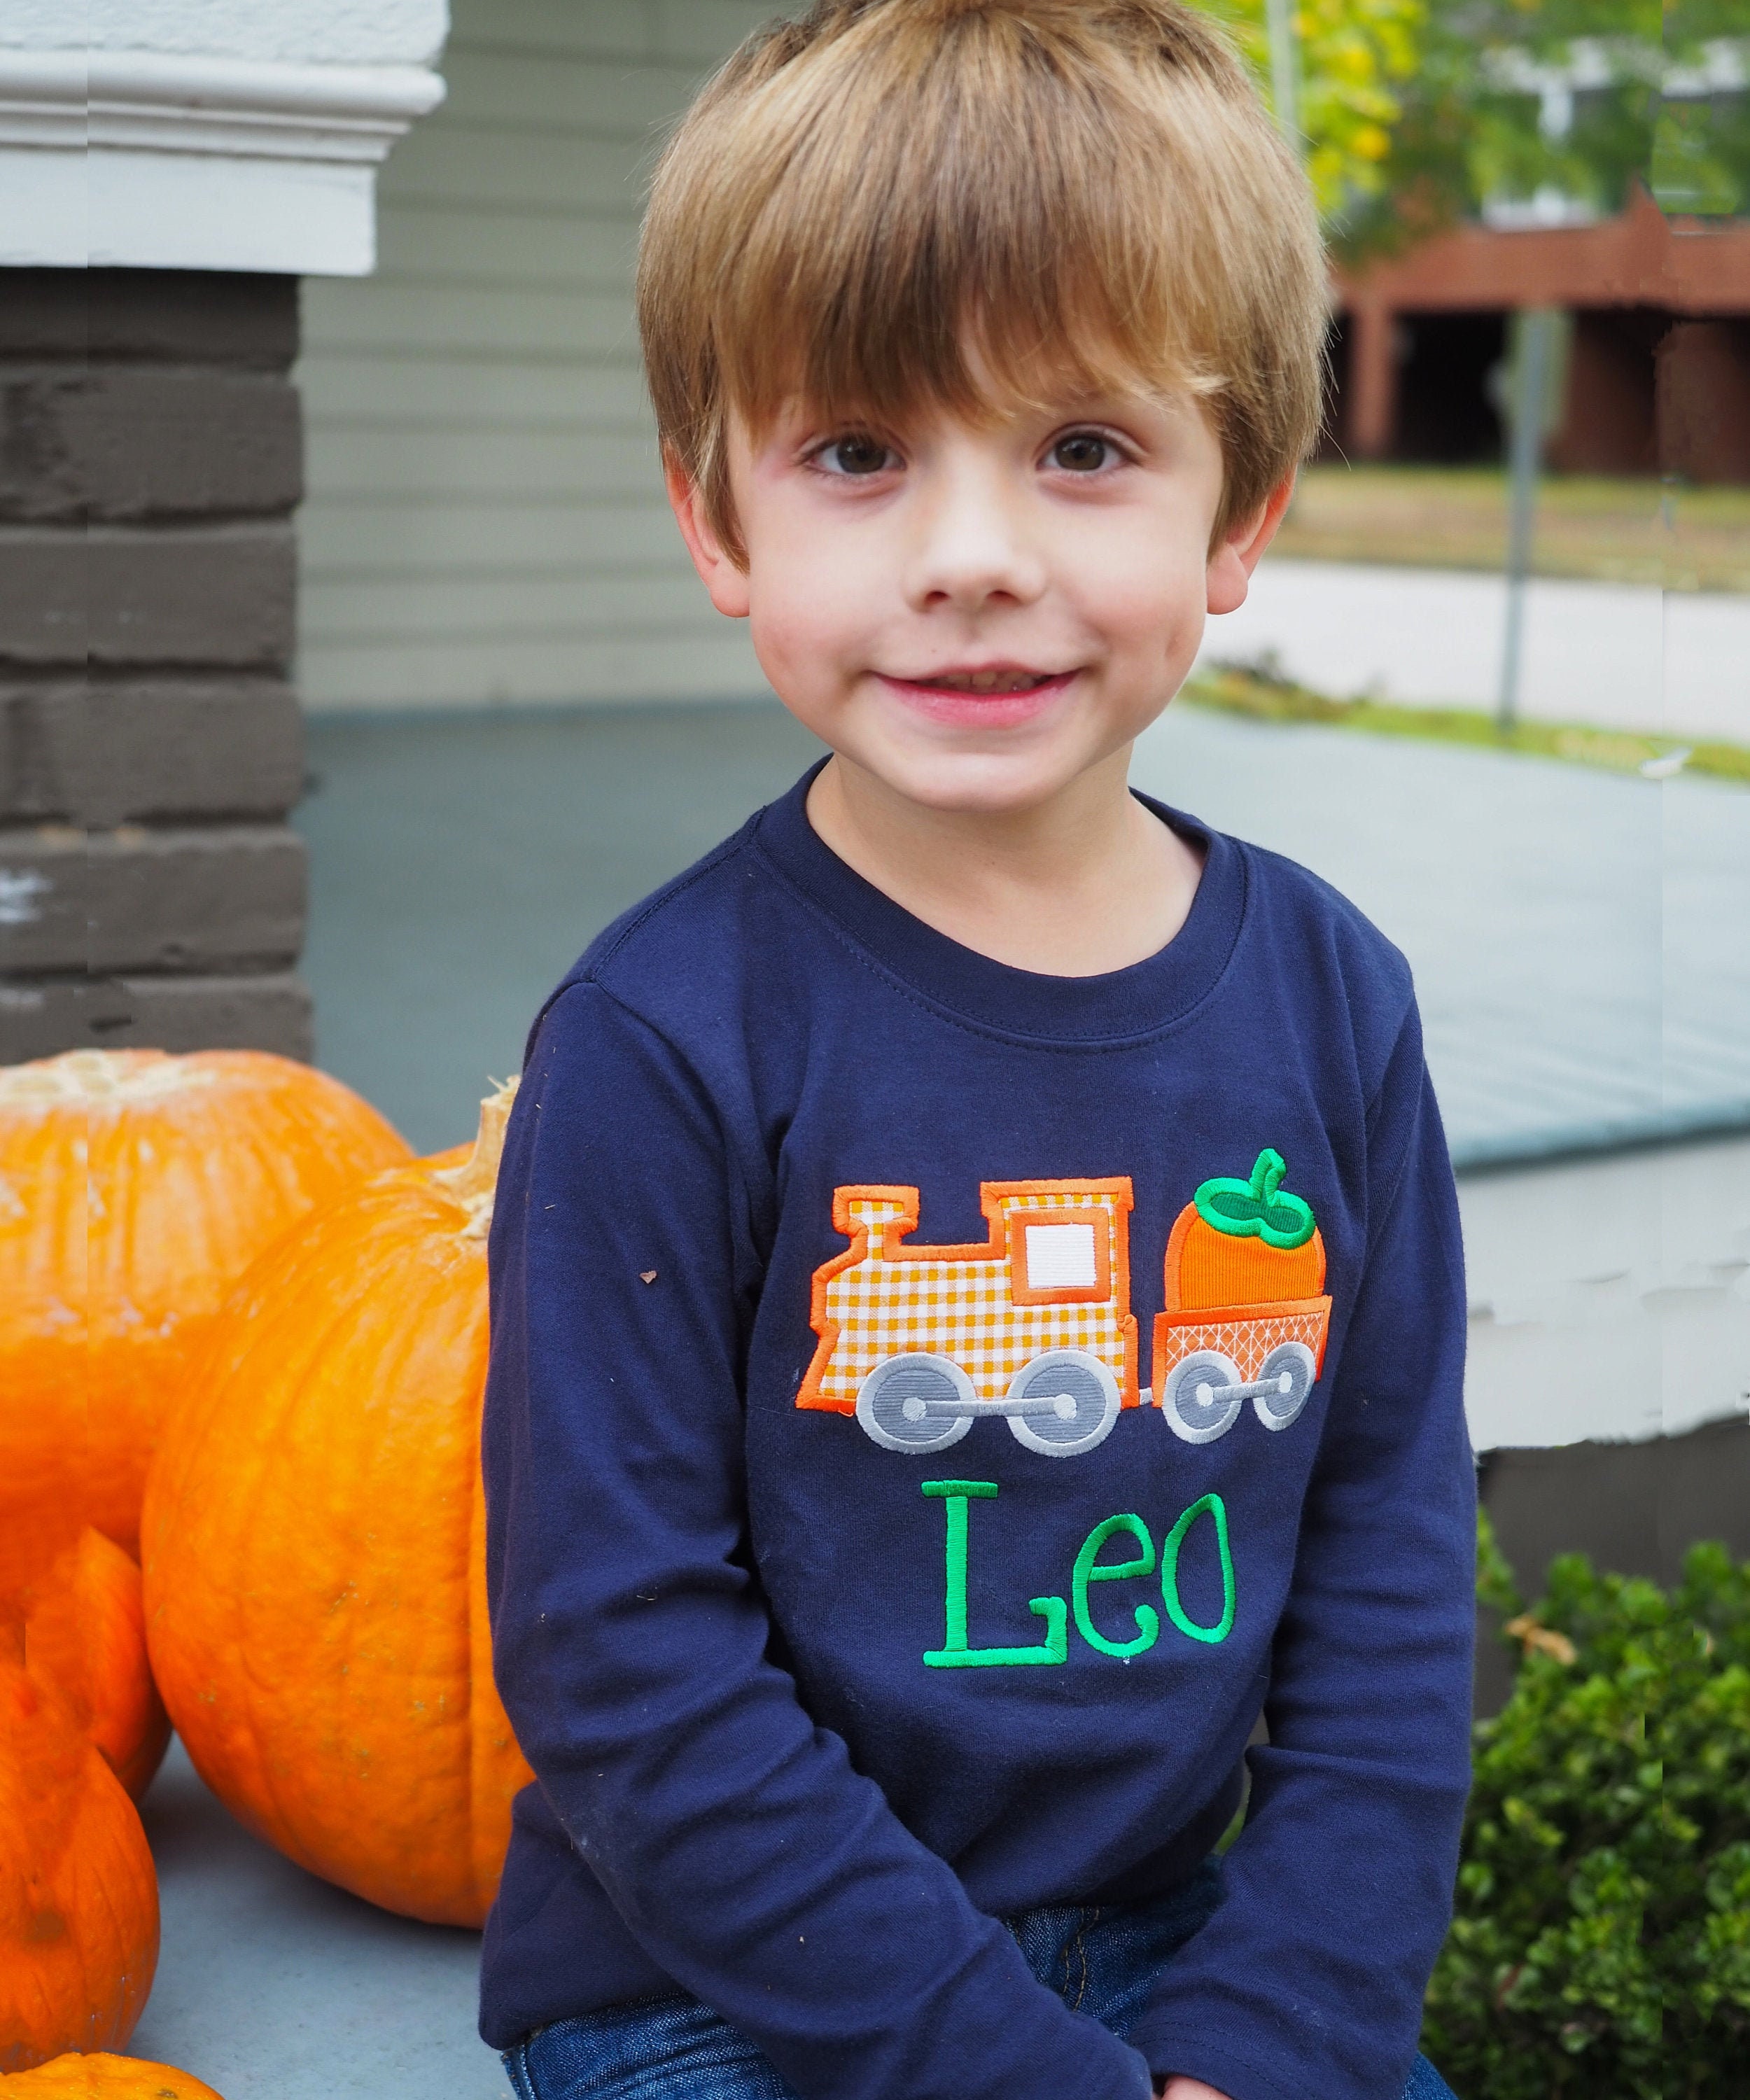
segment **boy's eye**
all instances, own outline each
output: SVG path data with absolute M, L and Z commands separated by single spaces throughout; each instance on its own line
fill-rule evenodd
M 819 463 L 830 472 L 847 476 L 866 477 L 879 473 L 889 464 L 892 456 L 888 448 L 874 438 L 865 435 L 853 435 L 836 439 L 826 445 L 816 457 Z
M 1078 473 L 1094 472 L 1103 467 L 1115 456 L 1115 449 L 1110 440 L 1095 430 L 1073 432 L 1057 440 L 1051 452 L 1051 464 L 1061 470 Z

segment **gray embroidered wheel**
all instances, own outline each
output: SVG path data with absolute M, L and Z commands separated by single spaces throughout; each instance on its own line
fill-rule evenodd
M 915 1352 L 886 1358 L 871 1368 L 860 1387 L 855 1410 L 857 1421 L 871 1440 L 887 1449 L 923 1454 L 940 1450 L 956 1442 L 968 1432 L 978 1403 L 969 1376 L 949 1358 L 932 1353 Z
M 1267 1353 L 1260 1369 L 1259 1383 L 1276 1387 L 1275 1391 L 1254 1395 L 1254 1410 L 1266 1428 L 1275 1431 L 1289 1427 L 1303 1410 L 1317 1374 L 1316 1361 L 1311 1349 L 1304 1343 L 1291 1341 L 1279 1345 Z
M 1003 1407 L 1012 1433 L 1023 1445 L 1047 1456 L 1078 1456 L 1100 1444 L 1109 1432 L 1120 1410 L 1121 1393 L 1111 1370 L 1098 1357 L 1082 1350 L 1064 1349 L 1046 1352 L 1025 1364 L 1012 1381 Z
M 1176 1365 L 1165 1380 L 1160 1403 L 1172 1432 L 1188 1443 L 1201 1444 L 1214 1440 L 1232 1428 L 1243 1406 L 1243 1396 L 1226 1390 L 1242 1383 L 1237 1367 L 1229 1357 L 1214 1350 L 1192 1351 Z

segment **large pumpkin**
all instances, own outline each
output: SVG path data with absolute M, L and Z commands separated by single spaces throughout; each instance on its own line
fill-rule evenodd
M 111 1541 L 90 1526 L 25 1595 L 27 1608 L 22 1626 L 21 1657 L 30 1675 L 59 1694 L 135 1802 L 142 1798 L 163 1757 L 170 1735 L 169 1719 L 152 1678 L 145 1643 L 140 1571 L 135 1563 Z
M 198 1389 L 170 1424 L 148 1490 L 143 1534 L 148 1643 L 165 1701 L 201 1775 L 239 1818 L 300 1864 L 378 1904 L 434 1922 L 478 1925 L 495 1893 L 508 1840 L 510 1798 L 529 1776 L 494 1688 L 486 1612 L 478 1440 L 487 1354 L 486 1233 L 510 1089 L 487 1104 L 478 1144 L 463 1165 L 421 1162 L 381 1175 L 307 1221 L 251 1268 L 227 1306 Z
M 222 2100 L 213 2089 L 185 2072 L 162 2065 L 104 2053 L 63 2055 L 35 2069 L 0 2079 L 4 2100 Z
M 60 1701 L 15 1664 L 0 1660 L 0 2072 L 20 2071 L 73 2049 L 98 2050 L 126 2043 L 146 2003 L 156 1962 L 159 1924 L 156 1885 L 151 1855 L 137 1813 L 119 1781 Z
M 88 1522 L 132 1551 L 146 1467 L 162 1414 L 185 1379 L 191 1352 L 241 1270 L 293 1222 L 359 1177 L 408 1158 L 408 1149 L 377 1113 L 338 1082 L 289 1060 L 253 1052 L 210 1052 L 182 1057 L 143 1051 L 82 1051 L 0 1070 L 0 1603 L 43 1570 Z

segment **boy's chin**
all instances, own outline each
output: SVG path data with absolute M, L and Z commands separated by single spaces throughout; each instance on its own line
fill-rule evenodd
M 1047 805 L 1103 762 L 1099 754 L 1036 746 L 1003 750 L 955 748 L 950 740 L 914 743 L 909 739 L 899 745 L 841 750 L 841 756 L 901 800 L 941 815 L 1018 816 Z

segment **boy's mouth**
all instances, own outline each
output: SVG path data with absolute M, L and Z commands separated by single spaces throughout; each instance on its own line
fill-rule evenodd
M 949 668 L 910 677 L 879 673 L 886 689 L 909 708 L 949 729 L 987 732 L 1016 727 L 1050 710 L 1079 675 L 1076 669 L 1049 673 L 1014 664 Z
M 928 673 L 915 678 L 899 678 L 893 682 L 928 690 L 976 695 L 981 696 L 1021 695 L 1049 684 L 1054 684 L 1070 674 L 1035 671 L 1013 665 L 1001 665 L 964 670 L 951 670 Z

